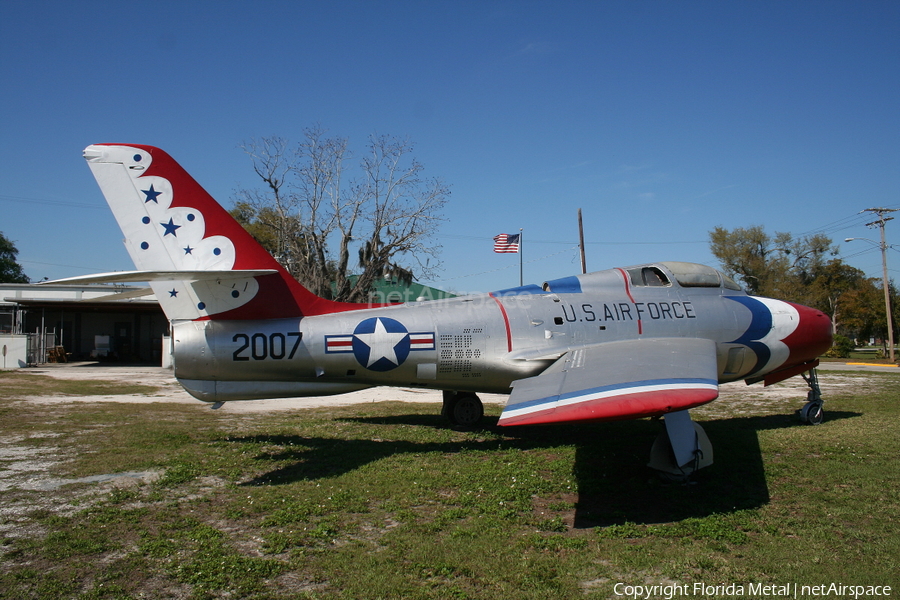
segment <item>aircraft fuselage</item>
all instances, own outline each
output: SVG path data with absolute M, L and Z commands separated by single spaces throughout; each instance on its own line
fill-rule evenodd
M 570 349 L 619 341 L 646 341 L 648 350 L 655 340 L 667 338 L 703 338 L 715 342 L 718 382 L 732 381 L 773 371 L 791 359 L 791 364 L 814 359 L 830 342 L 830 322 L 818 311 L 780 301 L 748 296 L 711 268 L 688 264 L 688 268 L 702 269 L 708 280 L 689 287 L 678 282 L 683 263 L 662 263 L 622 269 L 614 269 L 492 293 L 290 319 L 185 321 L 173 327 L 175 374 L 196 397 L 209 401 L 339 393 L 376 385 L 405 386 L 477 392 L 508 393 L 512 382 L 537 375 Z M 655 364 L 646 364 L 649 375 Z

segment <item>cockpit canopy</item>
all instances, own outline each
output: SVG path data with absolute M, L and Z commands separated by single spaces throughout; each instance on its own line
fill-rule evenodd
M 685 262 L 666 261 L 657 263 L 629 267 L 622 269 L 627 275 L 633 287 L 672 287 L 673 283 L 686 288 L 723 288 L 737 291 L 741 290 L 740 286 L 732 279 L 714 268 L 705 265 Z M 542 287 L 544 292 L 566 293 L 580 292 L 587 288 L 594 288 L 612 285 L 621 285 L 621 277 L 614 269 L 594 273 L 545 282 Z
M 702 264 L 683 262 L 668 261 L 658 263 L 670 271 L 682 287 L 722 287 L 733 290 L 741 290 L 740 286 L 732 279 L 714 268 Z

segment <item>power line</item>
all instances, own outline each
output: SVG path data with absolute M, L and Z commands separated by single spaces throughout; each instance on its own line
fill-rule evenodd
M 79 203 L 75 202 L 44 199 L 4 195 L 0 195 L 0 200 L 4 201 L 24 203 L 35 204 L 33 203 L 60 206 L 68 206 L 82 208 L 102 209 L 109 210 L 107 205 Z
M 608 246 L 639 245 L 673 245 L 696 244 L 709 244 L 708 240 L 693 241 L 688 240 L 686 241 L 586 241 L 586 245 L 604 245 Z M 434 237 L 452 239 L 461 239 L 485 241 L 493 244 L 493 238 L 485 236 L 473 236 L 446 234 L 439 234 Z M 578 242 L 571 240 L 539 240 L 529 239 L 528 244 L 554 244 L 570 246 Z
M 826 234 L 836 233 L 842 231 L 858 226 L 865 226 L 867 218 L 864 210 L 850 215 L 830 222 L 818 227 L 799 234 L 801 236 L 807 236 L 819 233 Z M 900 204 L 889 205 L 883 210 L 894 210 L 900 207 Z
M 23 259 L 18 259 L 17 262 L 23 263 L 60 267 L 77 269 L 87 271 L 96 272 L 105 271 L 103 269 L 99 269 L 95 267 L 88 267 L 45 262 Z M 111 269 L 104 269 L 107 271 Z
M 428 283 L 433 283 L 437 284 L 455 280 L 478 276 L 502 271 L 517 266 L 515 263 L 499 268 L 471 274 L 448 278 L 436 279 L 425 282 Z M 531 260 L 525 262 L 525 264 L 530 264 L 544 260 L 564 253 L 570 251 L 579 249 L 575 246 Z

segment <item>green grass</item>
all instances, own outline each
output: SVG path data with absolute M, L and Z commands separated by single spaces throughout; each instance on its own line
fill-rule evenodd
M 649 421 L 505 429 L 495 427 L 498 407 L 488 407 L 488 427 L 471 433 L 447 429 L 433 405 L 386 403 L 244 416 L 212 411 L 202 405 L 86 403 L 56 405 L 53 410 L 16 401 L 20 387 L 0 387 L 0 441 L 0 469 L 9 462 L 8 449 L 54 458 L 49 476 L 66 479 L 128 471 L 160 473 L 155 481 L 114 488 L 94 483 L 76 483 L 47 491 L 15 486 L 0 492 L 0 598 L 469 598 L 488 599 L 609 598 L 617 581 L 631 585 L 765 583 L 891 585 L 900 590 L 900 426 L 900 376 L 844 374 L 862 383 L 826 397 L 827 421 L 819 427 L 797 425 L 794 416 L 759 408 L 757 415 L 709 418 L 703 424 L 715 448 L 715 465 L 697 474 L 692 485 L 664 485 L 644 467 L 660 424 Z

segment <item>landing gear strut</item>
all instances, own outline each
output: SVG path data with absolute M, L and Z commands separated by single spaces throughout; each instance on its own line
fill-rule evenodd
M 648 466 L 658 471 L 665 480 L 673 482 L 685 482 L 695 470 L 711 465 L 713 461 L 712 447 L 702 427 L 691 420 L 688 410 L 665 414 L 664 419 L 665 428 L 654 443 L 651 452 L 651 458 Z
M 799 412 L 800 421 L 813 425 L 821 424 L 824 418 L 823 401 L 821 398 L 821 391 L 818 382 L 817 373 L 815 367 L 807 373 L 800 374 L 806 382 L 810 389 L 807 396 L 807 402 Z
M 466 428 L 476 427 L 483 417 L 484 411 L 482 402 L 476 394 L 471 392 L 459 392 L 443 390 L 443 400 L 442 415 L 451 421 L 453 425 Z

